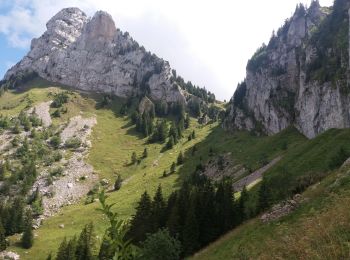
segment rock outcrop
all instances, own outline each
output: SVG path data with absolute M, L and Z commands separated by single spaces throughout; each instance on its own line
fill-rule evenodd
M 79 8 L 65 8 L 47 22 L 47 30 L 41 37 L 32 40 L 30 52 L 22 60 L 7 72 L 4 79 L 9 80 L 17 75 L 22 75 L 26 72 L 35 72 L 41 77 L 50 81 L 67 85 L 78 89 L 97 92 L 112 93 L 121 97 L 127 97 L 138 94 L 146 94 L 154 100 L 164 100 L 168 102 L 184 102 L 185 98 L 180 87 L 172 79 L 172 73 L 169 63 L 148 52 L 130 37 L 129 33 L 123 33 L 117 28 L 111 16 L 105 12 L 99 11 L 92 18 L 88 18 Z
M 275 134 L 293 124 L 306 136 L 311 138 L 331 128 L 343 128 L 350 127 L 349 63 L 349 1 L 337 0 L 333 9 L 321 7 L 317 0 L 307 9 L 300 4 L 293 15 L 272 37 L 268 45 L 263 45 L 248 62 L 246 79 L 239 85 L 230 103 L 224 126 L 229 129 L 242 129 L 263 131 L 268 134 Z

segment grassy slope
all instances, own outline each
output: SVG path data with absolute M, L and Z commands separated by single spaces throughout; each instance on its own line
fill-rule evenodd
M 347 259 L 350 255 L 350 212 L 348 207 L 350 200 L 350 170 L 348 166 L 337 171 L 329 173 L 324 180 L 305 191 L 303 195 L 307 199 L 298 210 L 278 221 L 263 225 L 258 218 L 252 220 L 235 229 L 196 255 L 193 259 Z M 327 172 L 329 159 L 340 146 L 349 147 L 350 131 L 346 130 L 331 130 L 316 138 L 305 143 L 289 152 L 279 164 L 266 175 L 271 176 L 276 176 L 282 164 L 294 176 L 299 176 L 306 173 Z M 281 191 L 285 182 L 281 181 Z M 294 172 L 290 171 L 294 167 Z
M 125 117 L 118 115 L 120 102 L 114 102 L 111 107 L 104 109 L 96 109 L 96 101 L 89 97 L 82 97 L 78 94 L 74 94 L 68 106 L 68 115 L 62 115 L 63 119 L 76 115 L 83 111 L 85 116 L 96 115 L 98 124 L 93 128 L 92 139 L 93 146 L 88 160 L 102 178 L 107 178 L 113 182 L 116 173 L 121 174 L 123 178 L 129 181 L 117 192 L 109 193 L 110 200 L 116 203 L 115 210 L 123 217 L 129 217 L 133 214 L 135 205 L 141 194 L 146 190 L 152 194 L 160 183 L 165 193 L 168 194 L 177 187 L 179 182 L 186 178 L 195 168 L 200 161 L 206 161 L 209 157 L 208 153 L 211 146 L 216 154 L 231 152 L 235 162 L 245 165 L 253 170 L 260 167 L 261 157 L 270 160 L 304 143 L 306 139 L 294 129 L 289 129 L 277 135 L 270 137 L 257 137 L 244 132 L 231 134 L 225 132 L 216 124 L 200 127 L 193 119 L 191 128 L 185 132 L 185 138 L 173 149 L 164 153 L 160 153 L 162 146 L 158 144 L 146 144 L 146 139 L 140 138 L 129 124 L 129 120 Z M 24 250 L 15 245 L 16 237 L 12 238 L 13 244 L 10 249 L 19 252 L 23 259 L 45 259 L 48 253 L 56 250 L 64 236 L 70 237 L 78 233 L 87 222 L 94 221 L 100 239 L 106 224 L 97 210 L 98 203 L 86 205 L 82 204 L 67 206 L 56 216 L 46 220 L 44 224 L 39 230 L 35 231 L 36 237 L 34 247 L 30 250 Z M 22 93 L 7 93 L 7 99 L 11 99 L 13 104 L 23 105 L 20 101 L 24 95 L 29 95 L 36 103 L 41 100 L 50 100 L 47 96 L 48 92 L 57 90 L 57 88 L 43 88 L 48 83 L 36 82 L 33 86 L 41 86 Z M 187 159 L 184 165 L 175 174 L 165 178 L 161 177 L 164 170 L 169 170 L 171 163 L 175 161 L 180 150 L 184 152 Z M 135 150 L 140 157 L 145 146 L 148 148 L 149 157 L 136 166 L 125 166 L 130 160 L 131 153 Z M 195 128 L 197 139 L 188 142 L 186 137 Z M 7 113 L 18 113 L 23 107 L 13 107 Z M 191 154 L 190 149 L 196 143 L 198 151 L 195 155 Z M 64 230 L 59 228 L 59 224 L 65 224 Z M 158 160 L 158 166 L 153 167 L 153 162 Z M 0 102 L 6 102 L 2 97 Z M 287 145 L 289 150 L 284 150 Z
M 115 208 L 122 218 L 130 217 L 134 211 L 135 205 L 142 193 L 146 190 L 152 195 L 160 183 L 165 194 L 169 194 L 173 189 L 178 177 L 177 173 L 162 179 L 163 170 L 169 171 L 172 162 L 176 161 L 180 149 L 184 152 L 196 143 L 204 140 L 211 130 L 210 126 L 201 128 L 193 120 L 191 129 L 184 132 L 185 137 L 196 128 L 196 139 L 190 142 L 185 138 L 172 150 L 160 153 L 163 145 L 155 144 L 146 144 L 146 139 L 142 139 L 129 125 L 129 120 L 115 113 L 118 109 L 118 102 L 110 108 L 104 109 L 95 109 L 96 102 L 92 99 L 75 94 L 68 105 L 69 114 L 62 117 L 69 117 L 79 114 L 79 110 L 83 111 L 85 116 L 96 115 L 98 124 L 93 128 L 92 141 L 93 147 L 87 162 L 92 164 L 101 178 L 108 178 L 112 183 L 115 178 L 114 173 L 120 173 L 127 182 L 118 192 L 109 193 L 110 200 L 116 203 Z M 100 205 L 96 203 L 86 205 L 82 204 L 67 206 L 56 216 L 45 221 L 43 226 L 35 232 L 36 236 L 34 247 L 30 250 L 24 250 L 15 245 L 19 236 L 13 236 L 10 249 L 20 253 L 23 259 L 45 259 L 48 253 L 56 250 L 64 236 L 70 237 L 80 232 L 83 226 L 93 220 L 100 239 L 107 223 L 101 218 L 101 214 L 95 210 Z M 35 101 L 48 100 L 47 94 L 51 91 L 57 91 L 57 88 L 36 88 L 35 84 L 32 89 L 24 93 L 7 93 L 6 98 L 19 105 L 7 110 L 8 114 L 17 113 L 24 108 L 22 96 L 30 95 Z M 125 166 L 130 160 L 131 154 L 134 150 L 141 157 L 144 147 L 148 148 L 148 158 L 142 161 L 140 165 L 130 166 Z M 65 224 L 64 230 L 59 228 L 59 224 Z M 153 167 L 153 162 L 158 160 L 158 166 Z M 0 98 L 1 102 L 5 102 L 3 98 Z

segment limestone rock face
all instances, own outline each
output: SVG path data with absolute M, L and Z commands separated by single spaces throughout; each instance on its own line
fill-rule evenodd
M 313 1 L 310 7 L 306 9 L 302 6 L 298 7 L 292 17 L 278 31 L 271 39 L 268 45 L 260 48 L 248 63 L 246 78 L 238 87 L 231 101 L 224 124 L 227 129 L 234 129 L 261 130 L 268 134 L 275 134 L 293 124 L 306 136 L 311 138 L 331 128 L 341 128 L 350 127 L 350 102 L 348 73 L 349 69 L 348 47 L 349 43 L 349 13 L 350 3 L 346 1 L 337 1 L 338 5 L 331 9 L 321 7 L 317 1 Z M 331 30 L 335 35 L 330 41 L 321 35 L 329 35 L 327 24 L 339 22 L 339 31 Z M 339 48 L 338 39 L 343 37 L 347 40 L 346 47 Z
M 154 100 L 164 100 L 168 102 L 185 102 L 184 94 L 178 85 L 171 80 L 172 75 L 169 63 L 148 52 L 130 37 L 128 33 L 123 33 L 117 28 L 111 16 L 105 12 L 99 11 L 92 18 L 88 18 L 79 8 L 65 8 L 47 22 L 47 30 L 41 37 L 32 40 L 31 49 L 27 55 L 17 64 L 6 73 L 5 80 L 9 80 L 17 74 L 27 71 L 38 73 L 41 77 L 50 81 L 67 85 L 81 90 L 111 93 L 121 97 L 127 97 L 137 94 L 146 94 Z

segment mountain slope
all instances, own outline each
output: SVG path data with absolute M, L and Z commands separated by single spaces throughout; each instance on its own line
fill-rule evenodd
M 277 133 L 290 125 L 294 125 L 307 137 L 311 138 L 331 128 L 345 128 L 350 126 L 348 81 L 349 77 L 349 16 L 348 11 L 350 6 L 348 1 L 336 0 L 333 7 L 329 9 L 320 7 L 318 1 L 314 1 L 307 10 L 303 5 L 299 5 L 294 14 L 272 37 L 268 45 L 262 45 L 248 62 L 246 79 L 239 85 L 230 103 L 225 124 L 227 128 L 256 130 L 271 134 Z
M 350 255 L 350 250 L 348 245 L 349 237 L 349 222 L 350 218 L 348 206 L 350 197 L 349 188 L 349 164 L 334 172 L 329 177 L 311 187 L 302 194 L 303 201 L 295 211 L 289 215 L 280 219 L 268 223 L 264 223 L 258 218 L 248 221 L 240 227 L 227 234 L 204 250 L 195 255 L 192 259 L 347 259 Z

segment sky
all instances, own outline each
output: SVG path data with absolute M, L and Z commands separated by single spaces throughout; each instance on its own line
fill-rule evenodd
M 174 1 L 162 0 L 19 0 L 0 0 L 0 80 L 8 69 L 20 60 L 28 51 L 30 47 L 30 42 L 33 37 L 39 37 L 46 29 L 45 25 L 48 20 L 61 9 L 67 7 L 78 7 L 91 17 L 98 10 L 106 11 L 112 15 L 118 28 L 129 32 L 131 36 L 148 50 L 169 61 L 171 65 L 184 79 L 212 91 L 219 100 L 229 100 L 233 94 L 238 83 L 244 79 L 247 61 L 262 43 L 267 43 L 273 31 L 278 29 L 294 12 L 296 5 L 301 2 L 308 6 L 312 0 L 192 0 L 180 0 Z M 319 0 L 320 4 L 324 6 L 331 6 L 334 0 Z

